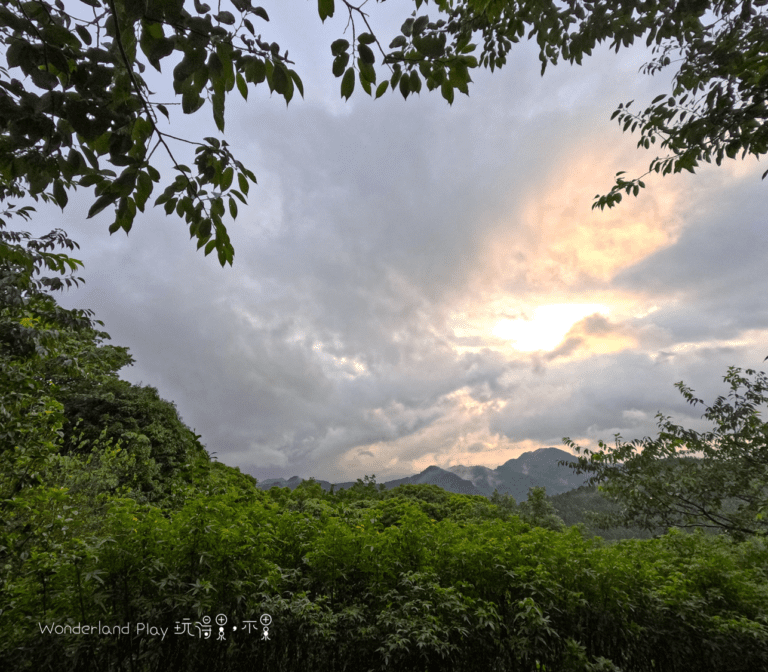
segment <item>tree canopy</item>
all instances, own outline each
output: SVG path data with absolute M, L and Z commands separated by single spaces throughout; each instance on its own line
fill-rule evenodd
M 202 1 L 168 0 L 8 0 L 0 8 L 0 184 L 0 201 L 29 196 L 66 207 L 71 189 L 94 187 L 94 198 L 87 216 L 113 211 L 109 232 L 130 231 L 137 212 L 143 212 L 161 178 L 154 153 L 166 151 L 175 171 L 154 202 L 182 218 L 206 255 L 215 249 L 221 264 L 232 263 L 234 254 L 224 217 L 235 218 L 257 176 L 234 156 L 224 138 L 179 138 L 168 131 L 172 111 L 164 97 L 150 91 L 143 75 L 149 65 L 159 72 L 173 64 L 170 84 L 184 114 L 194 114 L 209 102 L 218 131 L 224 133 L 226 99 L 236 89 L 246 100 L 252 88 L 264 83 L 288 103 L 304 86 L 285 49 L 266 37 L 268 12 L 250 0 L 228 0 L 213 8 Z M 437 0 L 433 5 L 439 17 L 430 21 L 424 0 L 414 0 L 415 9 L 386 48 L 362 8 L 346 0 L 318 0 L 317 11 L 322 22 L 340 8 L 349 15 L 351 34 L 331 42 L 329 62 L 345 99 L 352 95 L 356 85 L 377 98 L 394 89 L 404 96 L 435 88 L 451 104 L 456 90 L 468 95 L 471 68 L 504 66 L 513 43 L 536 37 L 543 71 L 561 58 L 580 64 L 600 42 L 609 40 L 616 51 L 644 36 L 657 57 L 644 68 L 651 75 L 671 65 L 673 51 L 681 55 L 671 94 L 660 94 L 642 113 L 629 112 L 631 103 L 621 104 L 614 114 L 626 130 L 642 132 L 638 146 L 648 148 L 657 141 L 671 154 L 652 160 L 649 172 L 693 171 L 699 162 L 750 153 L 758 157 L 767 151 L 768 24 L 763 8 L 767 0 L 670 2 L 580 1 Z M 641 178 L 626 180 L 620 172 L 609 194 L 597 197 L 593 207 L 610 207 L 645 186 Z M 194 145 L 193 168 L 176 158 L 190 145 Z
M 71 376 L 84 375 L 94 380 L 132 361 L 125 349 L 94 350 L 106 333 L 95 331 L 91 311 L 62 309 L 45 290 L 59 289 L 66 284 L 77 283 L 80 278 L 37 277 L 43 268 L 63 274 L 78 267 L 81 262 L 51 250 L 59 245 L 73 250 L 76 246 L 62 231 L 54 231 L 40 239 L 32 239 L 30 234 L 4 231 L 8 211 L 0 213 L 0 265 L 0 467 L 0 510 L 4 505 L 4 500 L 38 479 L 38 470 L 56 448 L 64 418 L 62 404 L 54 398 L 55 379 L 68 380 Z M 28 218 L 28 208 L 10 209 L 12 213 Z
M 657 439 L 646 438 L 623 444 L 618 433 L 613 449 L 600 440 L 598 452 L 583 449 L 566 437 L 563 442 L 583 454 L 570 466 L 593 474 L 589 483 L 601 483 L 600 488 L 608 498 L 622 506 L 621 521 L 628 525 L 637 525 L 644 529 L 674 526 L 686 528 L 697 527 L 723 531 L 737 538 L 768 533 L 768 423 L 760 419 L 760 407 L 768 403 L 768 377 L 748 368 L 745 375 L 755 377 L 754 381 L 742 375 L 739 368 L 731 366 L 724 380 L 730 387 L 731 403 L 721 395 L 702 416 L 716 424 L 714 430 L 701 433 L 673 424 L 668 417 L 658 414 L 660 433 Z M 702 403 L 682 381 L 676 385 L 688 402 L 694 405 Z
M 723 159 L 751 154 L 759 158 L 768 151 L 768 130 L 764 122 L 768 114 L 768 18 L 765 0 L 692 0 L 688 1 L 656 0 L 641 3 L 624 0 L 539 0 L 523 3 L 501 0 L 441 0 L 438 5 L 443 11 L 455 6 L 447 30 L 462 40 L 480 30 L 484 44 L 478 63 L 491 68 L 503 66 L 513 45 L 524 36 L 537 38 L 543 75 L 548 64 L 557 64 L 559 58 L 579 64 L 600 44 L 607 41 L 616 52 L 634 44 L 635 40 L 645 38 L 645 45 L 652 48 L 654 58 L 640 69 L 651 76 L 674 64 L 678 66 L 671 93 L 660 93 L 642 112 L 630 112 L 632 101 L 621 103 L 611 117 L 617 118 L 623 129 L 642 134 L 636 146 L 648 149 L 657 142 L 669 154 L 652 159 L 647 173 L 694 172 L 701 161 L 721 163 Z M 596 196 L 593 208 L 611 207 L 621 201 L 623 192 L 636 195 L 645 185 L 641 177 L 628 180 L 620 170 L 609 194 Z

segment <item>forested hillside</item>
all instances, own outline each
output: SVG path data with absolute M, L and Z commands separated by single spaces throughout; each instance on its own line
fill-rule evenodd
M 583 486 L 576 489 L 549 497 L 553 507 L 566 526 L 583 525 L 583 533 L 587 536 L 599 536 L 606 540 L 627 539 L 631 538 L 642 539 L 649 539 L 667 532 L 663 527 L 649 530 L 638 527 L 627 527 L 611 523 L 620 512 L 620 506 L 616 503 L 609 500 L 598 490 L 597 486 Z

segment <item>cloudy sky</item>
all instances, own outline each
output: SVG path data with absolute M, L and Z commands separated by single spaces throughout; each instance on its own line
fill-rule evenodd
M 66 214 L 42 206 L 30 230 L 39 234 L 60 226 L 80 243 L 86 286 L 60 295 L 62 306 L 93 309 L 116 345 L 128 346 L 136 361 L 121 377 L 156 387 L 219 460 L 261 478 L 298 476 L 343 481 L 374 474 L 379 482 L 416 473 L 431 465 L 498 465 L 530 449 L 561 445 L 565 435 L 587 448 L 620 432 L 626 440 L 657 435 L 655 414 L 660 410 L 687 427 L 709 427 L 673 386 L 682 379 L 708 403 L 728 391 L 722 379 L 730 365 L 761 370 L 768 351 L 768 294 L 765 166 L 752 159 L 704 168 L 695 174 L 648 178 L 646 192 L 605 213 L 591 210 L 594 194 L 608 192 L 619 169 L 634 177 L 644 173 L 655 154 L 636 149 L 638 136 L 626 135 L 610 116 L 619 103 L 634 99 L 638 109 L 668 89 L 671 74 L 650 78 L 637 71 L 651 56 L 641 45 L 616 54 L 602 47 L 580 67 L 561 63 L 541 77 L 535 42 L 516 45 L 504 70 L 474 72 L 469 98 L 459 94 L 452 108 L 434 91 L 403 99 L 398 92 L 373 102 L 360 89 L 345 103 L 331 72 L 330 42 L 343 35 L 347 20 L 341 14 L 321 25 L 314 2 L 263 3 L 272 20 L 262 26 L 264 37 L 287 48 L 305 85 L 305 98 L 286 103 L 263 87 L 251 92 L 248 103 L 231 96 L 224 133 L 238 157 L 256 173 L 258 182 L 229 231 L 236 251 L 234 266 L 221 269 L 215 257 L 197 252 L 183 222 L 157 208 L 138 218 L 129 236 L 108 233 L 108 216 L 84 220 L 92 194 L 72 196 Z M 413 4 L 392 2 L 369 8 L 373 28 L 388 45 Z M 174 116 L 170 132 L 192 138 L 215 134 L 208 105 L 195 117 Z

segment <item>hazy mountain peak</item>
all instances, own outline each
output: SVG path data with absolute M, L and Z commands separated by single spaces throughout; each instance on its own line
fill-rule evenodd
M 554 446 L 526 452 L 493 469 L 479 465 L 471 466 L 457 465 L 444 469 L 433 464 L 417 474 L 383 483 L 387 490 L 406 484 L 432 484 L 454 493 L 465 494 L 481 494 L 489 498 L 495 489 L 501 494 L 508 494 L 519 502 L 526 499 L 529 488 L 539 486 L 545 487 L 548 495 L 554 495 L 574 489 L 583 485 L 587 477 L 583 475 L 576 475 L 568 468 L 557 464 L 559 460 L 573 459 L 573 455 Z M 273 486 L 295 488 L 302 482 L 297 475 L 289 479 L 269 479 L 257 485 L 266 490 Z M 350 488 L 354 483 L 335 483 L 335 489 Z M 331 482 L 318 481 L 325 491 L 330 490 Z

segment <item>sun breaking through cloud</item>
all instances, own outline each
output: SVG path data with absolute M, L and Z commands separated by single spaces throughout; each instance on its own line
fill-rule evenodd
M 608 307 L 600 304 L 555 304 L 540 306 L 534 309 L 532 319 L 519 318 L 515 319 L 505 319 L 498 322 L 493 329 L 492 334 L 500 338 L 509 339 L 515 349 L 523 352 L 544 351 L 549 351 L 554 349 L 558 346 L 574 324 L 586 317 L 595 314 L 608 315 L 609 311 Z

